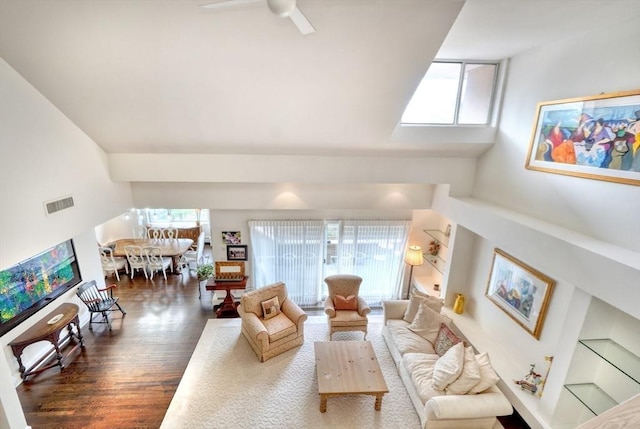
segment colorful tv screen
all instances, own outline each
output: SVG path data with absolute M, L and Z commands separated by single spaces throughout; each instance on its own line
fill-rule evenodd
M 81 278 L 72 241 L 68 240 L 41 253 L 0 272 L 0 335 L 4 334 L 15 327 L 59 296 L 80 282 Z

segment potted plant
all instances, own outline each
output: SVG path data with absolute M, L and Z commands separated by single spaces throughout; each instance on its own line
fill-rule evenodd
M 202 264 L 204 265 L 199 265 L 196 270 L 198 281 L 204 281 L 214 276 L 214 266 L 211 264 Z

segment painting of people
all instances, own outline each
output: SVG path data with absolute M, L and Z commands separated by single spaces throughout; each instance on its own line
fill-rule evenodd
M 629 91 L 621 93 L 607 94 L 590 97 L 539 103 L 526 166 L 528 169 L 636 185 L 640 185 L 640 91 Z

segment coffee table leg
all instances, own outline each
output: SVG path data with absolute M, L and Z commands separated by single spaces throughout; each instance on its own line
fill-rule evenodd
M 376 411 L 380 411 L 382 402 L 383 394 L 377 394 L 376 396 L 375 405 L 375 409 Z
M 320 412 L 322 413 L 326 412 L 327 404 L 327 396 L 323 395 L 320 395 Z

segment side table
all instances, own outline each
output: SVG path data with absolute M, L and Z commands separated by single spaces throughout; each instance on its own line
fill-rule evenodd
M 62 371 L 64 368 L 64 359 L 78 347 L 84 348 L 83 338 L 80 329 L 78 313 L 79 309 L 76 304 L 68 303 L 64 303 L 48 314 L 44 318 L 28 329 L 9 343 L 13 353 L 18 362 L 21 377 L 25 382 L 29 376 L 39 373 L 55 366 L 60 366 Z M 56 361 L 37 369 L 34 369 L 42 362 L 44 358 L 38 361 L 27 369 L 24 366 L 21 358 L 23 351 L 26 347 L 40 341 L 48 341 L 54 346 Z M 59 344 L 60 334 L 66 326 L 68 328 L 70 340 L 76 337 L 80 344 L 77 344 L 63 356 L 60 350 Z M 77 333 L 73 331 L 72 325 L 75 325 Z
M 221 290 L 226 290 L 226 295 L 223 301 L 219 306 L 215 306 L 214 309 L 218 318 L 235 318 L 239 317 L 237 310 L 239 303 L 234 301 L 231 290 L 245 290 L 248 278 L 248 276 L 244 276 L 243 280 L 239 281 L 217 281 L 214 279 L 208 281 L 206 285 L 206 290 L 212 291 Z

